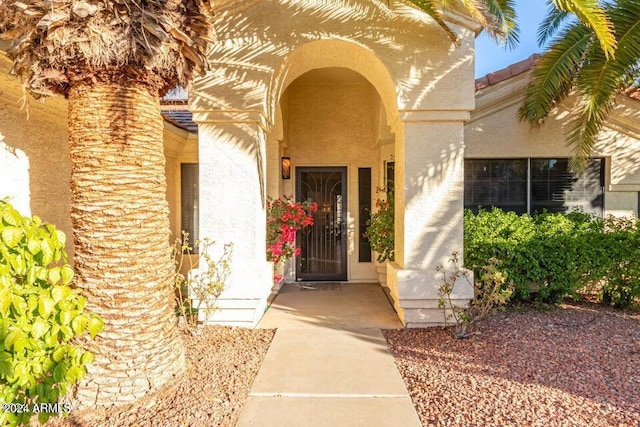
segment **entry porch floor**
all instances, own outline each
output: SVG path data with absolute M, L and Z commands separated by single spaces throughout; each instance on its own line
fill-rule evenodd
M 251 390 L 248 401 L 237 426 L 417 426 L 421 425 L 405 386 L 380 330 L 398 328 L 402 325 L 379 284 L 319 283 L 298 283 L 285 285 L 266 312 L 258 327 L 278 329 Z

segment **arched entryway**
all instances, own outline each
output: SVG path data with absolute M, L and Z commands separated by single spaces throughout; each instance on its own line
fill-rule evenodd
M 374 257 L 363 233 L 369 213 L 375 206 L 376 188 L 383 185 L 385 177 L 385 164 L 393 160 L 394 137 L 387 123 L 387 114 L 379 93 L 373 85 L 359 73 L 344 67 L 325 67 L 310 70 L 292 81 L 283 92 L 278 105 L 278 127 L 281 131 L 276 139 L 267 133 L 267 156 L 274 161 L 284 157 L 290 160 L 293 170 L 290 179 L 283 179 L 279 173 L 272 173 L 267 176 L 269 196 L 276 197 L 281 194 L 294 194 L 299 201 L 319 202 L 319 209 L 314 216 L 315 225 L 299 235 L 299 244 L 302 251 L 299 257 L 285 266 L 285 278 L 289 281 L 322 280 L 326 281 L 377 282 Z

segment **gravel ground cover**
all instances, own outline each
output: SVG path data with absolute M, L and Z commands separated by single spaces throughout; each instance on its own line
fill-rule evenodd
M 592 304 L 584 303 L 561 305 L 546 311 L 527 309 L 507 311 L 480 321 L 477 326 L 478 335 L 462 340 L 455 340 L 444 328 L 391 330 L 383 331 L 424 426 L 640 426 L 640 310 L 622 312 Z
M 177 427 L 182 426 L 198 427 L 227 426 L 235 425 L 263 359 L 274 335 L 274 330 L 235 328 L 215 326 L 208 326 L 199 334 L 194 336 L 183 329 L 182 335 L 187 351 L 187 373 L 183 378 L 171 387 L 137 401 L 134 406 L 107 410 L 103 413 L 92 412 L 83 414 L 79 417 L 52 420 L 47 426 L 63 427 L 82 426 L 92 427 L 141 426 Z

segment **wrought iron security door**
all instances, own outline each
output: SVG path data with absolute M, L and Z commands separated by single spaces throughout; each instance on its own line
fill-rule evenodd
M 327 168 L 296 168 L 296 200 L 318 203 L 318 209 L 314 216 L 314 225 L 298 232 L 298 245 L 301 250 L 296 263 L 296 276 L 298 281 L 313 280 L 347 280 L 347 246 L 346 207 L 347 199 L 346 176 L 346 168 L 335 167 Z

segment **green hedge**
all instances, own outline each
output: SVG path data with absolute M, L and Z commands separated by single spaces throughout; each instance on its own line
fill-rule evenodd
M 465 212 L 464 230 L 465 236 L 464 255 L 465 265 L 481 278 L 481 266 L 489 265 L 489 259 L 496 258 L 508 281 L 513 281 L 515 289 L 514 297 L 523 300 L 532 300 L 548 303 L 556 303 L 568 294 L 577 296 L 576 292 L 587 284 L 602 283 L 602 298 L 604 302 L 620 307 L 629 306 L 640 294 L 640 234 L 637 219 L 597 218 L 584 213 L 523 215 L 494 209 L 475 214 L 470 211 Z

